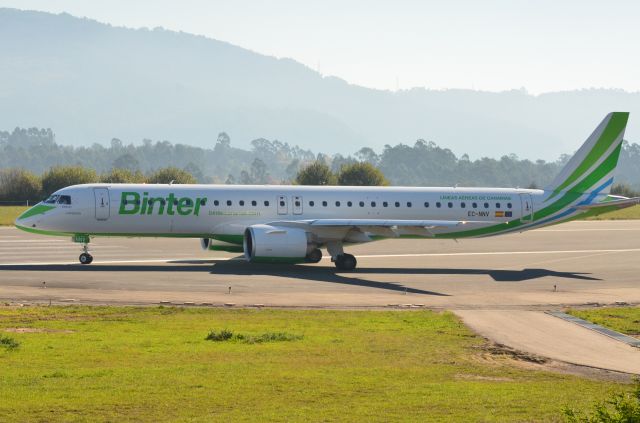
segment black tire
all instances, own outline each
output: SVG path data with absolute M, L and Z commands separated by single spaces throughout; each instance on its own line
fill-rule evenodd
M 349 271 L 355 269 L 357 264 L 357 260 L 353 255 L 349 254 L 341 254 L 336 257 L 335 263 L 336 267 L 340 270 Z
M 93 258 L 90 253 L 83 253 L 79 256 L 79 260 L 81 264 L 89 264 L 92 262 Z
M 317 263 L 321 261 L 322 257 L 322 252 L 321 250 L 317 248 L 313 250 L 307 255 L 306 260 L 309 263 Z

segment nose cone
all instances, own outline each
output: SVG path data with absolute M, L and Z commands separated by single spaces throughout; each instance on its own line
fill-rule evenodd
M 47 205 L 40 203 L 23 212 L 17 219 L 16 219 L 14 223 L 17 228 L 22 229 L 30 227 L 35 227 L 36 224 L 44 214 L 50 210 L 55 209 L 55 206 L 51 205 Z

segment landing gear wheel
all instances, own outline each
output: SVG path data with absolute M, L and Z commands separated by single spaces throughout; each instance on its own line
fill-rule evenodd
M 317 249 L 312 250 L 306 257 L 306 261 L 309 263 L 317 263 L 321 261 L 322 257 L 322 252 L 321 250 L 316 248 Z
M 93 260 L 93 258 L 91 254 L 87 253 L 83 253 L 79 256 L 79 260 L 81 264 L 90 264 Z
M 350 254 L 341 254 L 336 257 L 335 262 L 335 266 L 340 270 L 345 270 L 347 271 L 355 269 L 357 262 L 356 258 Z

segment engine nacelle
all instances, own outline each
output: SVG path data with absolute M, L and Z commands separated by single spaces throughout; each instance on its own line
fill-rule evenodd
M 202 250 L 218 251 L 233 252 L 243 252 L 243 247 L 238 244 L 234 244 L 227 242 L 209 238 L 200 238 L 200 243 Z
M 207 251 L 212 243 L 212 240 L 208 238 L 201 238 L 200 241 L 201 249 L 205 251 Z
M 284 262 L 295 263 L 304 262 L 307 254 L 316 247 L 309 240 L 309 234 L 305 231 L 301 229 L 280 227 L 261 224 L 257 224 L 248 227 L 245 231 L 243 247 L 246 260 L 253 262 Z

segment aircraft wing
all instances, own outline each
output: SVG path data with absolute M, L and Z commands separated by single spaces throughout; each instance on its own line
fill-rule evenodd
M 635 197 L 631 198 L 621 198 L 602 202 L 583 205 L 577 205 L 576 208 L 584 210 L 592 210 L 602 208 L 607 208 L 612 207 L 620 209 L 640 204 L 640 197 Z

